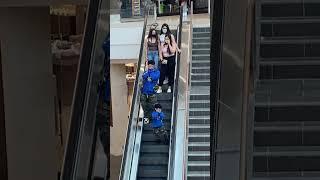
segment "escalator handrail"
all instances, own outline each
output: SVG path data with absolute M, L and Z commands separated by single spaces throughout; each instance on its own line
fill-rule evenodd
M 79 138 L 81 133 L 80 128 L 84 117 L 85 111 L 84 107 L 88 91 L 89 76 L 91 68 L 92 55 L 94 51 L 94 44 L 96 35 L 97 23 L 97 18 L 100 5 L 100 1 L 90 0 L 86 18 L 85 31 L 82 46 L 80 58 L 79 62 L 75 87 L 73 95 L 72 108 L 69 127 L 69 131 L 67 139 L 61 175 L 60 179 L 65 180 L 72 180 L 75 172 L 78 150 Z
M 141 68 L 144 50 L 144 46 L 145 36 L 147 25 L 147 21 L 149 12 L 149 8 L 144 8 L 145 13 L 143 29 L 142 34 L 140 47 L 139 58 L 137 67 L 138 67 L 136 74 L 136 78 L 134 83 L 134 87 L 131 106 L 130 111 L 129 120 L 127 130 L 127 134 L 125 142 L 125 146 L 124 148 L 120 171 L 119 180 L 122 180 L 129 177 L 130 172 L 125 172 L 126 170 L 130 170 L 127 168 L 131 168 L 131 161 L 129 165 L 126 159 L 132 159 L 133 151 L 129 150 L 129 143 L 132 143 L 129 140 L 132 133 L 135 134 L 135 133 L 130 131 L 136 128 L 131 126 L 133 126 L 133 122 L 138 123 L 138 114 L 137 110 L 141 109 L 134 106 L 138 105 L 139 107 L 139 101 L 140 83 L 141 85 L 140 80 L 142 75 L 140 72 L 140 68 Z M 133 150 L 134 144 L 133 142 L 132 146 L 132 150 Z M 135 139 L 134 137 L 131 138 Z
M 175 147 L 175 139 L 174 137 L 176 133 L 175 129 L 176 125 L 176 121 L 178 104 L 177 102 L 178 96 L 178 89 L 180 62 L 180 56 L 177 52 L 175 60 L 176 62 L 175 70 L 175 74 L 174 79 L 175 79 L 173 93 L 172 113 L 171 120 L 172 124 L 171 122 L 170 144 L 169 148 L 170 148 L 169 154 L 168 171 L 168 180 L 173 179 L 173 174 L 174 168 L 171 168 L 175 166 L 173 165 L 175 156 L 174 157 Z M 179 26 L 178 24 L 177 31 L 177 44 L 180 49 L 181 47 L 182 25 L 183 13 L 183 9 L 184 8 L 180 7 Z

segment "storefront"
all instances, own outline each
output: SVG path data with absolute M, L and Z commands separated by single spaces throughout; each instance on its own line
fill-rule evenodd
M 143 9 L 146 5 L 150 5 L 154 7 L 155 4 L 157 15 L 158 16 L 167 16 L 178 15 L 179 13 L 179 8 L 181 1 L 182 0 L 122 0 L 121 3 L 121 18 L 136 18 L 143 17 L 144 14 Z M 203 13 L 208 13 L 208 9 L 210 1 L 209 0 L 187 0 L 188 5 L 190 6 L 191 2 L 192 1 L 193 1 L 193 5 L 194 14 Z

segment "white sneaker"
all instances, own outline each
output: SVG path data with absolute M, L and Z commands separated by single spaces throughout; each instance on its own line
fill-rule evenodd
M 161 86 L 159 86 L 157 92 L 158 93 L 162 93 L 162 90 Z
M 167 84 L 168 83 L 168 79 L 166 78 L 163 83 L 163 84 Z
M 142 119 L 144 120 L 144 124 L 149 124 L 149 119 L 147 118 Z
M 167 93 L 171 93 L 171 86 L 169 86 L 167 92 Z

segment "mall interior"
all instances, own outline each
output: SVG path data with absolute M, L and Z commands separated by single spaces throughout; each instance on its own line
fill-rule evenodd
M 190 180 L 320 180 L 320 142 L 317 137 L 320 133 L 320 62 L 320 1 L 312 0 L 143 0 L 0 0 L 0 180 L 7 180 Z M 164 125 L 169 134 L 169 143 L 160 143 L 154 135 L 151 126 L 143 121 L 144 113 L 141 103 L 142 75 L 146 69 L 145 37 L 153 26 L 159 34 L 163 23 L 167 23 L 182 53 L 175 53 L 174 85 L 169 93 L 167 84 L 163 85 L 163 92 L 155 95 L 165 114 Z

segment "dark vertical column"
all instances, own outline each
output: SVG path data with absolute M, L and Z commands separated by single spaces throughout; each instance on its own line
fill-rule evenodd
M 213 10 L 213 30 L 211 52 L 212 65 L 211 66 L 212 71 L 211 80 L 212 84 L 211 91 L 213 95 L 211 98 L 211 114 L 213 121 L 211 125 L 212 129 L 211 135 L 212 139 L 211 160 L 211 178 L 217 180 L 234 180 L 245 179 L 246 174 L 245 169 L 246 164 L 245 160 L 246 154 L 246 147 L 241 145 L 246 143 L 247 111 L 249 76 L 251 44 L 252 8 L 250 4 L 251 0 L 243 0 L 239 1 L 231 0 L 215 0 Z
M 7 180 L 8 178 L 7 160 L 6 143 L 6 138 L 5 121 L 4 104 L 3 89 L 2 72 L 2 68 L 1 49 L 1 43 L 0 46 L 0 179 L 3 180 Z
M 76 34 L 82 34 L 84 31 L 85 21 L 86 15 L 85 17 L 86 6 L 77 5 L 76 8 Z

